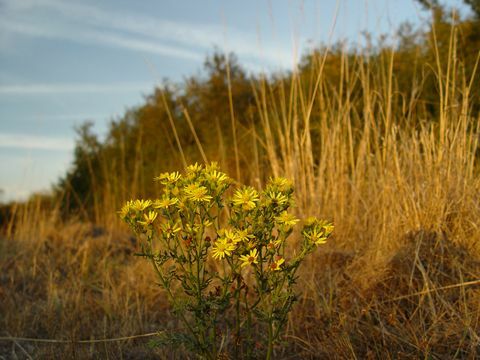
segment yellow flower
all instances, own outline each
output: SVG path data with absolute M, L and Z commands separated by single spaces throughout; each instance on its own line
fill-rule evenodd
M 319 245 L 326 243 L 328 235 L 326 235 L 325 231 L 322 229 L 315 228 L 305 233 L 304 235 L 306 239 L 318 246 Z
M 243 238 L 239 236 L 238 232 L 234 230 L 228 229 L 222 229 L 218 231 L 219 234 L 221 239 L 226 241 L 227 243 L 235 245 L 243 240 Z
M 213 224 L 213 222 L 208 219 L 206 219 L 202 221 L 202 225 L 206 228 L 212 226 Z
M 162 199 L 158 199 L 154 201 L 153 206 L 155 209 L 162 208 L 168 209 L 167 208 L 174 205 L 178 203 L 178 198 L 171 198 L 167 196 L 163 195 Z
M 248 255 L 243 255 L 239 257 L 239 260 L 242 261 L 241 267 L 243 268 L 244 267 L 249 265 L 258 264 L 257 258 L 258 260 L 258 254 L 257 249 L 252 249 Z
M 236 232 L 237 236 L 240 241 L 248 242 L 249 240 L 254 238 L 254 235 L 250 234 L 249 234 L 248 230 L 236 230 Z
M 212 162 L 208 164 L 206 164 L 205 169 L 206 172 L 211 172 L 219 169 L 219 167 L 218 162 L 212 161 L 214 162 Z
M 152 205 L 152 201 L 150 200 L 136 200 L 131 204 L 131 208 L 137 211 L 142 211 L 146 209 Z
M 328 236 L 333 232 L 334 228 L 333 224 L 324 222 L 322 225 L 323 230 L 325 234 L 325 236 Z
M 156 219 L 158 214 L 154 211 L 149 211 L 148 214 L 144 214 L 144 221 L 137 221 L 141 224 L 145 226 L 151 225 L 155 220 Z
M 181 231 L 181 228 L 178 223 L 175 223 L 173 224 L 169 222 L 170 223 L 163 224 L 162 223 L 161 228 L 164 234 L 167 238 L 170 238 L 174 236 L 177 232 Z
M 267 244 L 267 248 L 270 250 L 273 250 L 278 247 L 282 244 L 283 240 L 282 238 L 278 238 L 276 239 L 271 241 Z
M 277 271 L 281 270 L 281 266 L 284 262 L 285 261 L 283 257 L 278 256 L 275 261 L 270 264 L 270 269 L 273 271 Z
M 284 192 L 290 191 L 293 187 L 293 185 L 291 181 L 283 177 L 278 177 L 274 178 L 270 178 L 269 180 L 269 184 L 267 185 L 274 187 L 279 190 L 279 191 Z
M 194 201 L 197 202 L 209 202 L 212 198 L 212 196 L 208 195 L 208 190 L 205 186 L 201 186 L 198 184 L 189 184 L 184 188 L 184 192 L 188 200 Z
M 214 183 L 218 186 L 228 182 L 229 181 L 229 177 L 226 174 L 216 170 L 212 170 L 214 171 L 208 172 L 205 175 L 206 179 Z
M 206 219 L 199 223 L 194 223 L 193 225 L 189 224 L 186 224 L 185 227 L 186 231 L 187 229 L 187 232 L 195 234 L 199 232 L 202 227 L 206 228 L 210 227 L 213 223 L 210 220 Z
M 169 191 L 175 196 L 178 196 L 180 193 L 180 191 L 178 187 L 176 186 L 174 187 L 172 187 L 174 188 Z
M 235 249 L 235 245 L 231 243 L 227 242 L 227 240 L 225 239 L 221 239 L 217 240 L 212 248 L 212 254 L 213 258 L 218 259 L 222 259 L 226 256 L 231 256 L 232 253 Z
M 154 178 L 155 181 L 159 181 L 161 183 L 165 185 L 169 184 L 173 184 L 177 182 L 181 177 L 180 173 L 178 172 L 179 171 L 170 173 L 166 172 L 161 174 L 157 177 Z
M 249 240 L 246 245 L 247 249 L 251 249 L 255 248 L 256 244 L 254 240 Z
M 120 211 L 118 211 L 119 215 L 122 220 L 126 218 L 129 215 L 130 211 L 132 208 L 133 201 L 127 201 L 122 207 Z
M 185 229 L 188 233 L 196 235 L 200 229 L 200 225 L 196 223 L 192 224 L 194 225 L 189 224 L 185 224 Z
M 305 222 L 305 228 L 302 232 L 305 238 L 316 245 L 320 245 L 326 243 L 328 238 L 334 230 L 334 226 L 330 223 L 324 220 L 319 220 L 314 217 L 310 217 Z
M 259 200 L 259 197 L 257 191 L 251 187 L 245 187 L 245 188 L 237 190 L 233 196 L 232 201 L 234 205 L 240 207 L 244 210 L 251 210 L 255 208 L 256 204 Z
M 318 220 L 315 216 L 311 216 L 309 217 L 304 220 L 304 224 L 305 226 L 309 226 L 313 225 L 318 222 Z
M 195 175 L 199 173 L 203 168 L 203 166 L 198 164 L 199 163 L 195 163 L 195 164 L 187 166 L 186 171 L 188 175 Z
M 288 227 L 293 227 L 299 220 L 293 214 L 289 214 L 287 211 L 283 211 L 280 215 L 275 218 L 277 222 L 281 225 Z
M 269 191 L 265 194 L 267 198 L 266 201 L 267 206 L 271 204 L 280 205 L 284 205 L 288 203 L 288 197 L 285 195 L 279 192 L 271 191 Z

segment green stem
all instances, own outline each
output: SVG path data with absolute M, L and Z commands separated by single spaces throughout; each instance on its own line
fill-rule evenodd
M 267 353 L 266 360 L 270 360 L 272 355 L 273 349 L 273 330 L 272 317 L 270 313 L 269 318 L 268 337 L 268 348 Z
M 203 285 L 200 274 L 201 273 L 202 261 L 201 256 L 203 244 L 202 242 L 203 234 L 204 229 L 202 224 L 201 229 L 195 242 L 196 264 L 196 269 L 197 303 L 199 308 L 202 308 L 203 304 L 202 289 L 202 285 Z M 208 328 L 206 318 L 201 318 L 203 323 L 201 329 L 202 327 L 201 334 L 202 340 L 204 345 L 206 345 L 206 341 L 208 337 Z M 210 344 L 214 353 L 215 343 Z M 203 216 L 199 219 L 203 224 Z
M 237 285 L 235 297 L 236 305 L 236 340 L 235 344 L 236 354 L 238 357 L 238 345 L 239 341 L 238 340 L 240 336 L 240 298 L 241 292 L 240 287 L 241 283 L 240 280 L 240 275 L 237 275 Z
M 213 359 L 217 359 L 217 349 L 215 344 L 216 340 L 216 328 L 215 319 L 212 327 L 211 330 L 211 337 L 210 342 L 213 344 L 212 349 L 213 350 L 212 357 Z M 216 311 L 214 313 L 214 317 L 212 318 L 216 319 Z
M 157 265 L 154 258 L 153 254 L 151 254 L 150 260 L 161 282 L 164 289 L 166 290 L 172 304 L 175 308 L 176 304 L 175 298 L 169 287 L 166 282 L 164 277 Z M 194 337 L 198 344 L 199 343 L 200 343 L 198 338 L 194 330 L 191 326 L 182 312 L 180 312 L 180 315 L 183 322 L 188 329 Z
M 252 322 L 251 309 L 248 305 L 247 292 L 245 292 L 244 299 L 247 317 L 247 359 L 250 359 L 252 354 L 251 351 L 253 345 L 252 340 Z

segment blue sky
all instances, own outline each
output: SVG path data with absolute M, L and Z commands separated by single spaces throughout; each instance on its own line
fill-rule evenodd
M 69 167 L 75 136 L 74 127 L 87 120 L 94 121 L 96 133 L 105 134 L 109 121 L 120 116 L 127 108 L 141 104 L 144 97 L 165 77 L 178 83 L 185 76 L 200 73 L 206 56 L 216 49 L 234 51 L 245 68 L 252 72 L 290 69 L 301 54 L 312 45 L 339 39 L 347 39 L 351 44 L 360 43 L 362 31 L 393 36 L 395 30 L 405 20 L 419 25 L 429 17 L 413 0 L 327 0 L 307 1 L 281 0 L 205 1 L 157 0 L 128 1 L 124 0 L 0 0 L 0 177 L 1 201 L 24 198 L 33 191 L 47 190 Z M 461 6 L 461 0 L 443 1 L 449 6 Z M 336 13 L 334 32 L 330 30 Z

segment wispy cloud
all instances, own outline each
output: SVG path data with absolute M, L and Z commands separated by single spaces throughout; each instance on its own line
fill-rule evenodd
M 114 46 L 130 50 L 134 50 L 141 51 L 163 55 L 167 55 L 172 57 L 190 60 L 200 60 L 204 57 L 198 52 L 178 47 L 160 43 L 150 40 L 145 40 L 104 32 L 103 33 L 90 31 L 88 32 L 83 32 L 81 36 L 83 40 L 89 40 L 93 42 L 102 43 L 106 45 Z
M 44 150 L 67 151 L 71 151 L 74 147 L 74 143 L 73 139 L 69 138 L 51 137 L 45 136 L 41 136 L 22 134 L 18 134 L 0 133 L 0 147 L 5 148 L 27 149 Z
M 161 19 L 140 15 L 135 15 L 113 11 L 106 11 L 100 8 L 82 4 L 69 4 L 56 0 L 43 0 L 46 7 L 61 13 L 70 18 L 81 19 L 85 22 L 95 26 L 104 27 L 165 41 L 171 41 L 189 48 L 197 48 L 210 50 L 215 45 L 228 51 L 235 50 L 238 54 L 258 59 L 262 58 L 276 65 L 281 60 L 290 60 L 292 56 L 291 50 L 283 45 L 278 47 L 271 43 L 265 44 L 261 47 L 257 40 L 257 34 L 244 32 L 234 28 L 230 28 L 214 24 L 198 24 Z
M 112 114 L 104 113 L 65 113 L 55 114 L 43 113 L 41 112 L 35 115 L 35 119 L 46 120 L 81 120 L 81 121 L 89 119 L 105 119 L 109 118 Z
M 89 83 L 55 84 L 30 84 L 0 85 L 0 94 L 7 95 L 17 95 L 40 94 L 65 93 L 115 93 L 128 92 L 149 91 L 154 87 L 154 83 L 141 82 L 139 83 L 115 83 L 111 84 L 99 83 Z
M 137 37 L 128 36 L 106 31 L 83 29 L 78 29 L 74 31 L 68 29 L 64 30 L 61 26 L 49 24 L 50 25 L 29 23 L 22 21 L 4 19 L 0 21 L 0 29 L 5 32 L 14 33 L 36 38 L 61 39 L 86 44 L 97 44 L 125 49 L 127 50 L 140 51 L 190 60 L 200 60 L 204 57 L 200 53 L 179 47 L 159 43 L 150 39 L 141 39 Z
M 249 33 L 232 28 L 228 28 L 215 24 L 194 24 L 157 18 L 150 16 L 121 12 L 111 9 L 106 10 L 96 6 L 55 0 L 47 0 L 27 1 L 24 6 L 18 6 L 16 0 L 2 0 L 15 16 L 1 16 L 0 26 L 2 30 L 21 34 L 29 36 L 55 38 L 112 46 L 135 51 L 140 51 L 196 61 L 203 59 L 206 53 L 216 46 L 226 51 L 233 51 L 248 62 L 261 63 L 276 67 L 292 65 L 292 50 L 284 42 L 280 45 L 270 42 L 260 46 L 255 33 Z M 58 16 L 51 16 L 54 21 L 49 22 L 33 23 L 28 19 L 28 14 L 46 10 Z

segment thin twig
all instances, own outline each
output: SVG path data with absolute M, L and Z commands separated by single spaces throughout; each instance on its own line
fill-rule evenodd
M 0 341 L 12 341 L 16 343 L 18 341 L 34 342 L 43 343 L 75 343 L 82 344 L 100 343 L 120 341 L 129 340 L 138 338 L 151 337 L 160 334 L 159 332 L 152 332 L 154 333 L 149 333 L 137 335 L 129 336 L 114 338 L 103 339 L 83 340 L 67 340 L 47 339 L 43 339 L 20 337 L 0 337 Z
M 401 296 L 383 301 L 382 303 L 386 303 L 400 300 L 412 297 L 417 296 L 428 294 L 433 292 L 451 289 L 461 287 L 471 286 L 473 285 L 480 284 L 480 279 L 476 280 L 467 282 L 459 283 L 441 287 L 426 290 L 406 295 Z
M 33 359 L 30 355 L 26 350 L 26 349 L 19 344 L 16 340 L 13 340 L 14 344 L 20 349 L 29 360 L 33 360 Z

